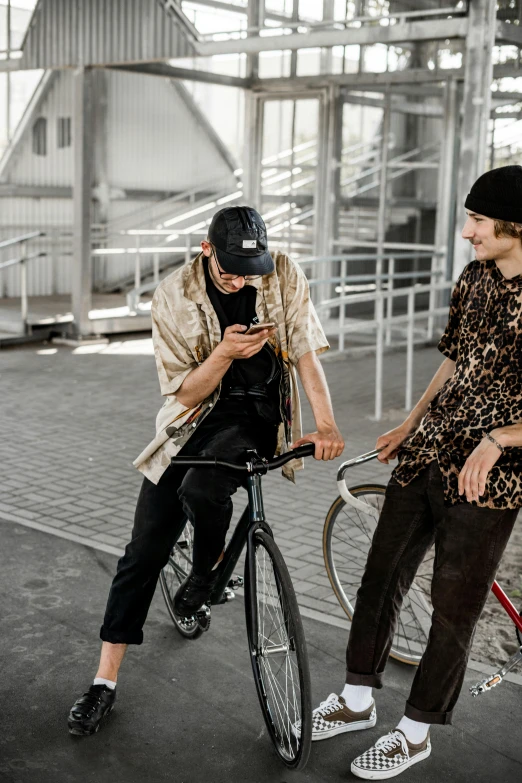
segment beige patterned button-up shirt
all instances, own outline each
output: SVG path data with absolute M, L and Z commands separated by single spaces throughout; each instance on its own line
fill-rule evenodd
M 176 393 L 189 373 L 203 363 L 221 340 L 220 323 L 206 292 L 202 253 L 192 263 L 175 271 L 160 283 L 154 295 L 152 305 L 152 336 L 161 392 L 166 399 L 156 418 L 156 436 L 133 463 L 155 485 L 169 465 L 171 457 L 177 454 L 219 399 L 221 383 L 212 394 L 195 408 L 186 408 L 176 397 Z M 272 252 L 276 271 L 249 283 L 257 288 L 256 311 L 260 322 L 276 322 L 278 329 L 271 343 L 282 359 L 281 400 L 284 418 L 279 430 L 278 453 L 284 453 L 302 434 L 300 405 L 295 367 L 302 356 L 311 351 L 321 353 L 330 348 L 310 297 L 308 282 L 301 268 L 287 256 L 278 252 Z M 302 460 L 293 460 L 284 467 L 283 473 L 293 481 L 295 470 L 302 468 Z

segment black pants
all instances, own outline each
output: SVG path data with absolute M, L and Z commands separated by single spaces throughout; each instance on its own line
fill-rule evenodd
M 494 580 L 497 568 L 512 531 L 519 510 L 480 508 L 467 502 L 449 507 L 444 506 L 442 479 L 437 462 L 432 462 L 419 477 L 403 488 L 393 478 L 389 483 L 357 599 L 347 650 L 347 683 L 380 688 L 402 602 L 429 547 L 435 543 L 434 571 L 431 590 L 433 613 L 428 643 L 413 682 L 405 713 L 411 719 L 432 724 L 449 724 L 462 686 L 475 628 Z
M 100 632 L 101 640 L 113 643 L 141 644 L 143 637 L 142 629 L 154 594 L 161 569 L 165 566 L 185 515 L 190 519 L 194 526 L 194 552 L 193 563 L 196 573 L 204 574 L 212 569 L 222 551 L 233 508 L 231 497 L 245 479 L 241 473 L 232 473 L 220 468 L 178 468 L 170 465 L 156 486 L 145 477 L 138 500 L 131 540 L 119 562 L 110 591 L 103 625 Z M 235 414 L 228 403 L 218 403 L 215 410 L 206 418 L 182 450 L 183 455 L 196 455 L 213 456 L 233 462 L 241 462 L 247 449 L 254 449 L 267 458 L 273 457 L 277 439 L 277 426 L 268 424 L 247 409 Z

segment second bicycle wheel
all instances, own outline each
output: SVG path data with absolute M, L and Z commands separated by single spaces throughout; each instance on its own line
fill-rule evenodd
M 288 569 L 280 552 L 272 537 L 268 533 L 259 530 L 254 534 L 252 551 L 247 556 L 245 575 L 245 609 L 249 649 L 256 687 L 266 725 L 277 753 L 285 765 L 295 769 L 303 767 L 307 762 L 311 745 L 312 719 L 311 687 L 305 638 L 298 606 Z
M 187 639 L 196 639 L 203 633 L 203 629 L 194 618 L 185 619 L 176 615 L 174 608 L 174 597 L 181 583 L 186 577 L 190 571 L 192 566 L 193 538 L 193 529 L 191 523 L 187 521 L 177 541 L 174 545 L 167 564 L 161 571 L 159 581 L 169 614 L 178 632 Z
M 323 535 L 323 551 L 327 572 L 335 594 L 346 614 L 352 619 L 355 607 L 356 594 L 362 578 L 373 536 L 384 501 L 386 487 L 375 484 L 366 484 L 348 489 L 351 494 L 369 505 L 369 511 L 365 512 L 346 503 L 342 497 L 338 497 L 332 505 L 326 517 Z M 434 555 L 433 547 L 427 553 L 403 602 L 390 655 L 398 661 L 417 666 L 426 647 L 431 621 L 432 608 L 430 594 Z

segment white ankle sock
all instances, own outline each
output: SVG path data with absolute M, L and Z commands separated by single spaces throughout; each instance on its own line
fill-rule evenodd
M 404 715 L 396 728 L 399 729 L 404 733 L 408 741 L 413 744 L 420 744 L 426 739 L 430 726 L 430 724 L 425 723 L 412 720 Z
M 109 688 L 113 690 L 116 688 L 116 682 L 104 678 L 100 678 L 96 677 L 93 682 L 93 685 L 105 685 Z
M 372 702 L 372 688 L 369 686 L 365 686 L 346 684 L 341 694 L 345 701 L 348 708 L 354 712 L 362 712 L 369 708 Z

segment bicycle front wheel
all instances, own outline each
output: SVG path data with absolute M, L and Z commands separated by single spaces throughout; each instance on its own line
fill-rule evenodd
M 328 576 L 339 603 L 351 620 L 354 614 L 357 590 L 361 582 L 373 536 L 384 501 L 386 487 L 376 484 L 366 484 L 348 489 L 351 494 L 369 505 L 368 514 L 346 503 L 340 495 L 332 505 L 326 517 L 323 535 L 323 553 Z M 393 659 L 412 665 L 418 665 L 426 646 L 431 622 L 432 608 L 430 594 L 433 569 L 434 551 L 433 547 L 427 553 L 403 602 L 390 654 Z
M 307 762 L 311 745 L 312 721 L 311 687 L 305 638 L 298 606 L 288 569 L 280 552 L 272 537 L 268 533 L 259 530 L 254 534 L 252 550 L 247 557 L 245 572 L 245 606 L 247 631 L 250 655 L 257 692 L 266 725 L 276 751 L 285 765 L 295 769 L 303 767 Z

